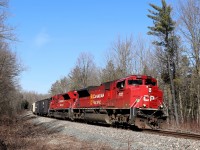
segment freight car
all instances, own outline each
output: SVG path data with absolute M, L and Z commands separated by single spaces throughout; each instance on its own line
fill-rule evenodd
M 81 120 L 87 122 L 93 122 L 104 123 L 112 125 L 123 125 L 136 126 L 139 128 L 160 128 L 165 121 L 167 117 L 164 107 L 163 102 L 163 95 L 162 91 L 158 88 L 156 79 L 150 76 L 142 75 L 133 75 L 117 80 L 109 82 L 103 83 L 99 86 L 93 86 L 82 89 L 70 91 L 66 93 L 56 95 L 50 98 L 49 102 L 50 102 L 48 110 L 48 116 L 53 117 L 74 120 Z M 38 104 L 40 108 L 40 104 L 45 101 L 42 100 L 35 103 L 35 106 L 38 110 Z M 44 110 L 40 109 L 39 110 L 36 114 L 42 115 L 47 113 L 45 112 L 40 112 Z
M 46 98 L 48 99 L 44 99 L 36 102 L 32 104 L 32 112 L 37 115 L 46 116 L 48 115 L 50 102 L 51 100 L 51 98 Z

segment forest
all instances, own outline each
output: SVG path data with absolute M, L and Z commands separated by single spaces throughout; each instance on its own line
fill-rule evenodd
M 140 36 L 132 35 L 125 38 L 119 36 L 110 44 L 109 49 L 102 58 L 106 65 L 99 67 L 94 60 L 94 56 L 86 51 L 80 53 L 73 68 L 66 76 L 56 80 L 51 86 L 48 93 L 46 95 L 31 91 L 22 91 L 19 82 L 21 72 L 26 71 L 16 53 L 12 51 L 12 43 L 18 41 L 15 32 L 15 28 L 7 23 L 8 15 L 8 0 L 0 0 L 0 116 L 6 115 L 11 116 L 24 109 L 30 109 L 32 102 L 60 93 L 63 93 L 73 89 L 78 89 L 93 85 L 98 85 L 103 82 L 111 81 L 117 79 L 133 74 L 145 74 L 155 77 L 159 82 L 159 87 L 164 91 L 164 101 L 167 108 L 169 116 L 168 123 L 172 123 L 177 126 L 184 125 L 200 127 L 200 8 L 200 0 L 179 0 L 177 9 L 167 3 L 165 0 L 161 0 L 161 5 L 149 4 L 149 8 L 147 16 L 153 23 L 147 26 L 148 30 L 147 35 L 148 39 L 141 35 Z M 136 21 L 133 17 L 131 21 Z

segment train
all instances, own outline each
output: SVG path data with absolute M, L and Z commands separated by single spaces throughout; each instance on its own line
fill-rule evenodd
M 163 93 L 161 89 L 159 89 L 158 84 L 156 79 L 150 76 L 144 75 L 131 75 L 126 77 L 112 81 L 108 82 L 102 83 L 98 86 L 90 86 L 86 88 L 68 91 L 68 92 L 55 95 L 49 98 L 37 101 L 32 104 L 32 112 L 37 115 L 52 117 L 56 118 L 65 119 L 73 121 L 82 121 L 88 123 L 101 123 L 109 125 L 120 126 L 127 126 L 136 127 L 140 129 L 156 129 L 161 128 L 165 123 L 168 116 L 166 110 L 163 100 Z

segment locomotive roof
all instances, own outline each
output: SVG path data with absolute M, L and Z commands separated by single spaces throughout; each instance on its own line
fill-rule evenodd
M 129 75 L 123 78 L 121 78 L 114 80 L 110 81 L 101 83 L 101 85 L 108 84 L 116 81 L 125 80 L 125 79 L 131 77 L 142 78 L 146 79 L 144 78 L 153 78 L 151 76 L 143 75 Z

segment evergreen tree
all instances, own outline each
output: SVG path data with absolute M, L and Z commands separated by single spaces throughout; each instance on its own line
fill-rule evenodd
M 171 13 L 172 9 L 171 6 L 167 6 L 167 5 L 165 1 L 166 0 L 162 0 L 162 7 L 157 6 L 153 4 L 150 4 L 150 6 L 156 10 L 156 12 L 151 10 L 148 11 L 152 14 L 150 15 L 146 15 L 153 20 L 154 26 L 152 27 L 147 27 L 151 30 L 147 33 L 150 35 L 154 35 L 160 38 L 160 41 L 154 41 L 154 44 L 158 46 L 163 46 L 167 48 L 166 50 L 168 49 L 170 40 L 171 40 L 170 34 L 172 34 L 174 30 L 175 26 L 175 22 L 173 21 L 171 17 Z
M 101 82 L 107 82 L 112 81 L 117 79 L 116 67 L 115 66 L 113 60 L 108 60 L 108 61 L 105 68 L 103 70 L 102 68 L 101 75 Z
M 178 120 L 177 103 L 175 97 L 175 92 L 174 81 L 176 72 L 175 61 L 177 48 L 177 44 L 176 41 L 177 37 L 175 36 L 174 35 L 175 23 L 172 19 L 171 17 L 172 7 L 166 4 L 165 0 L 162 0 L 162 7 L 157 6 L 153 4 L 149 4 L 154 10 L 155 11 L 149 10 L 150 14 L 146 15 L 153 20 L 154 27 L 147 27 L 151 30 L 147 33 L 150 35 L 155 35 L 159 39 L 153 42 L 156 46 L 162 47 L 163 52 L 160 52 L 161 57 L 160 61 L 162 64 L 163 69 L 162 70 L 161 76 L 164 82 L 166 83 L 170 83 L 172 98 L 174 106 L 174 111 L 175 119 L 178 126 Z

